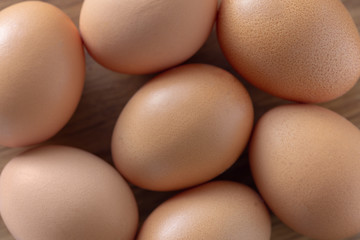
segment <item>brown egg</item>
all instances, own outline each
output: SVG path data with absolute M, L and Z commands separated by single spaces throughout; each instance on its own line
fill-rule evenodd
M 340 115 L 321 107 L 310 105 L 286 105 L 271 110 L 262 117 L 257 125 L 251 142 L 250 153 L 250 159 L 251 167 L 256 184 L 265 201 L 276 215 L 286 224 L 296 231 L 312 238 L 327 240 L 342 239 L 360 232 L 360 130 Z
M 35 144 L 43 141 L 55 135 L 68 121 L 75 110 L 82 92 L 84 81 L 85 63 L 83 49 L 79 33 L 70 19 L 62 11 L 51 5 L 43 2 L 30 1 L 16 4 L 5 9 L 0 12 L 0 54 L 1 58 L 0 65 L 0 144 L 13 147 Z
M 342 95 L 354 86 L 360 75 L 360 39 L 358 31 L 350 15 L 343 5 L 340 0 L 223 0 L 220 9 L 218 20 L 218 36 L 221 47 L 227 59 L 236 70 L 251 83 L 262 90 L 279 97 L 300 102 L 322 102 L 334 99 Z
M 15 239 L 28 240 L 98 240 L 102 239 L 107 240 L 114 239 L 133 240 L 137 228 L 138 216 L 136 203 L 130 188 L 118 172 L 104 161 L 89 153 L 75 148 L 60 146 L 47 146 L 28 151 L 16 157 L 8 163 L 1 174 L 0 183 L 0 209 L 3 220 Z
M 215 177 L 223 172 L 235 162 L 247 144 L 253 124 L 253 110 L 251 100 L 245 88 L 234 76 L 224 70 L 213 66 L 201 64 L 191 64 L 175 68 L 156 77 L 137 92 L 128 103 L 120 115 L 113 133 L 112 146 L 112 151 L 114 162 L 119 171 L 132 183 L 146 189 L 162 191 L 179 189 L 188 187 L 205 182 Z
M 215 20 L 218 0 L 143 0 L 139 1 L 129 0 L 85 0 L 80 14 L 80 30 L 86 46 L 89 52 L 95 60 L 104 66 L 112 70 L 124 73 L 141 74 L 157 72 L 179 64 L 191 57 L 203 45 L 210 33 Z
M 137 240 L 187 240 L 191 239 L 202 240 L 217 240 L 221 239 L 232 240 L 269 240 L 271 232 L 271 224 L 269 215 L 265 206 L 260 198 L 253 190 L 246 186 L 238 183 L 225 181 L 211 182 L 184 192 L 179 194 L 163 203 L 156 209 L 151 214 L 145 222 L 139 234 Z

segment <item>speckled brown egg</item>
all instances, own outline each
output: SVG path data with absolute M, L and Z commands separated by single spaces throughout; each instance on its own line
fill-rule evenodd
M 177 65 L 188 59 L 199 50 L 209 36 L 216 17 L 218 0 L 212 0 L 100 0 L 85 0 L 81 10 L 80 21 L 81 34 L 88 51 L 97 62 L 110 69 L 119 72 L 133 74 L 144 74 L 157 72 Z
M 271 228 L 270 218 L 266 208 L 259 196 L 253 190 L 246 186 L 238 183 L 225 181 L 218 181 L 209 183 L 192 189 L 179 194 L 163 203 L 151 213 L 141 229 L 137 240 L 187 240 L 191 239 L 202 240 L 217 240 L 221 239 L 232 240 L 270 240 Z
M 0 181 L 0 205 L 1 215 L 7 227 L 15 239 L 23 240 L 133 240 L 137 228 L 138 214 L 135 199 L 128 185 L 117 171 L 104 161 L 89 153 L 78 149 L 62 146 L 47 146 L 28 151 L 12 159 L 5 167 L 1 174 Z
M 284 105 L 271 110 L 262 117 L 256 126 L 250 147 L 250 162 L 253 175 L 257 186 L 263 198 L 275 214 L 286 224 L 299 233 L 315 239 L 328 240 L 342 239 L 360 232 L 360 130 L 344 118 L 334 112 L 318 106 L 308 105 Z
M 79 33 L 70 18 L 57 8 L 47 3 L 36 1 L 26 1 L 10 6 L 0 12 L 0 145 L 11 146 L 22 146 L 34 144 L 44 141 L 56 134 L 68 121 L 76 109 L 83 89 L 85 69 L 85 62 L 82 44 Z
M 279 97 L 300 102 L 322 102 L 332 100 L 346 93 L 357 81 L 360 75 L 360 39 L 358 31 L 350 15 L 340 0 L 222 0 L 218 21 L 218 36 L 221 47 L 226 57 L 231 64 L 244 78 L 257 87 L 269 93 Z
M 159 75 L 149 82 L 135 94 L 125 107 L 120 115 L 115 127 L 112 140 L 112 153 L 114 162 L 118 170 L 132 183 L 146 189 L 162 191 L 179 189 L 189 187 L 210 180 L 223 172 L 235 162 L 246 146 L 253 126 L 253 109 L 250 97 L 241 83 L 232 75 L 226 71 L 217 67 L 203 64 L 190 64 L 175 68 Z

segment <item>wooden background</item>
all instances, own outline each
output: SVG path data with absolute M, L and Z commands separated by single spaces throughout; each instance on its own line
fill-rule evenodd
M 148 80 L 154 75 L 139 76 L 118 74 L 105 69 L 93 61 L 90 57 L 86 55 L 87 66 L 86 81 L 83 96 L 76 112 L 70 122 L 55 136 L 44 144 L 62 144 L 81 148 L 97 155 L 107 161 L 111 162 L 110 142 L 113 128 L 117 118 L 122 109 L 131 96 Z M 230 66 L 222 54 L 217 42 L 216 35 L 213 31 L 207 42 L 196 55 L 187 62 L 195 62 L 212 64 L 228 70 L 237 76 L 247 87 L 254 103 L 256 120 L 266 111 L 274 107 L 288 102 L 271 96 L 260 91 L 246 83 Z M 360 80 L 355 87 L 344 96 L 336 100 L 321 105 L 338 112 L 360 128 Z M 152 192 L 133 187 L 139 206 L 141 223 L 152 210 L 163 201 L 173 195 L 175 192 L 165 193 Z M 217 179 L 227 179 L 242 182 L 254 187 L 249 170 L 246 151 L 233 166 Z M 273 231 L 271 240 L 305 240 L 310 239 L 299 235 L 288 228 L 273 216 L 272 221 Z M 77 25 L 81 6 L 83 0 L 47 0 L 67 13 Z M 15 155 L 21 152 L 26 148 L 8 148 L 0 146 L 0 170 Z M 343 1 L 360 29 L 360 0 L 343 0 Z M 1 220 L 0 225 L 0 240 L 13 240 Z M 10 5 L 21 0 L 0 0 L 0 10 Z M 360 239 L 360 234 L 350 240 Z

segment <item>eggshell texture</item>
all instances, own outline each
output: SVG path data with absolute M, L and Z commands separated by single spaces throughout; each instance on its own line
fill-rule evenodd
M 46 146 L 25 152 L 12 160 L 7 164 L 1 175 L 0 182 L 0 208 L 2 217 L 8 229 L 16 239 L 27 240 L 117 240 L 133 240 L 136 231 L 138 219 L 137 207 L 133 194 L 124 180 L 115 169 L 94 155 L 75 148 L 60 146 Z
M 228 60 L 235 69 L 253 85 L 269 93 L 279 97 L 300 102 L 322 102 L 334 99 L 342 95 L 354 86 L 360 75 L 360 40 L 358 31 L 349 13 L 339 0 L 223 0 L 220 9 L 218 20 L 218 36 L 221 47 Z
M 360 130 L 340 115 L 321 107 L 309 105 L 286 105 L 271 110 L 262 117 L 255 129 L 250 148 L 250 159 L 251 167 L 256 184 L 263 198 L 275 214 L 286 224 L 298 232 L 312 238 L 328 240 L 345 238 L 360 232 Z
M 82 92 L 84 81 L 85 63 L 83 50 L 80 36 L 74 24 L 62 11 L 51 5 L 43 2 L 27 1 L 10 6 L 0 12 L 0 54 L 1 58 L 0 65 L 0 145 L 15 147 L 38 143 L 55 135 L 68 121 L 75 110 Z
M 113 134 L 112 145 L 112 152 L 115 165 L 124 176 L 132 183 L 146 189 L 162 191 L 179 189 L 199 184 L 214 178 L 232 165 L 244 149 L 248 141 L 253 124 L 253 110 L 251 100 L 246 90 L 236 78 L 224 70 L 213 66 L 201 64 L 192 64 L 179 67 L 166 72 L 156 77 L 137 92 L 125 107 L 118 120 Z
M 80 14 L 80 30 L 86 46 L 89 52 L 95 60 L 104 66 L 112 70 L 124 73 L 137 74 L 142 74 L 156 72 L 177 65 L 191 57 L 204 43 L 210 33 L 215 20 L 217 9 L 217 0 L 122 0 L 85 0 Z
M 265 206 L 258 195 L 252 190 L 246 186 L 238 183 L 232 182 L 222 181 L 220 182 L 212 182 L 179 194 L 162 204 L 156 209 L 151 214 L 145 222 L 140 232 L 137 240 L 187 240 L 191 239 L 202 240 L 217 240 L 221 239 L 232 240 L 270 240 L 271 228 L 270 218 Z

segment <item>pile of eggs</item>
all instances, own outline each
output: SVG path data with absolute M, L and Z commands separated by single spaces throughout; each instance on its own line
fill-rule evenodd
M 16 240 L 169 240 L 212 240 L 269 240 L 271 233 L 269 209 L 282 221 L 296 232 L 315 239 L 342 239 L 360 233 L 360 130 L 338 113 L 313 104 L 338 99 L 355 85 L 360 75 L 360 36 L 352 19 L 340 0 L 223 0 L 218 9 L 218 0 L 85 0 L 81 10 L 79 31 L 70 19 L 59 9 L 47 3 L 27 0 L 0 11 L 0 144 L 9 147 L 31 146 L 46 141 L 62 129 L 74 113 L 81 97 L 85 78 L 85 58 L 83 46 L 98 63 L 113 71 L 128 74 L 151 74 L 161 72 L 135 93 L 120 114 L 113 132 L 111 146 L 114 167 L 92 154 L 76 148 L 56 145 L 36 147 L 18 155 L 7 164 L 0 176 L 0 212 L 7 227 Z M 252 101 L 246 89 L 235 76 L 221 68 L 205 64 L 181 64 L 197 52 L 209 36 L 216 19 L 220 47 L 228 61 L 239 74 L 256 87 L 275 96 L 296 102 L 271 109 L 254 125 L 254 111 Z M 128 182 L 144 189 L 155 191 L 182 191 L 155 208 L 139 230 L 138 207 Z M 248 146 L 251 171 L 259 193 L 244 184 L 232 181 L 211 181 L 233 165 Z

